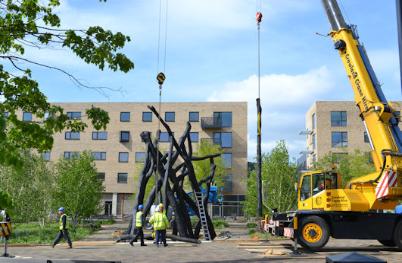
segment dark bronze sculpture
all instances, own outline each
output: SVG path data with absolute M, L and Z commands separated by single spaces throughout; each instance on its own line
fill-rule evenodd
M 216 236 L 212 222 L 207 209 L 210 187 L 213 182 L 216 166 L 213 159 L 221 155 L 217 154 L 199 157 L 193 156 L 193 150 L 190 136 L 191 124 L 187 121 L 186 129 L 178 141 L 176 139 L 172 131 L 153 106 L 147 106 L 158 119 L 169 135 L 169 149 L 164 155 L 160 152 L 157 146 L 158 140 L 152 141 L 151 136 L 151 132 L 142 132 L 140 136 L 146 147 L 146 156 L 143 169 L 139 177 L 138 188 L 135 198 L 133 213 L 135 215 L 138 204 L 143 204 L 144 208 L 143 212 L 145 217 L 149 214 L 152 204 L 157 200 L 161 201 L 167 209 L 165 211 L 172 211 L 174 215 L 174 219 L 171 218 L 173 233 L 169 235 L 172 239 L 193 242 L 198 242 L 202 226 L 201 221 L 201 217 L 205 216 L 208 228 L 210 239 L 213 240 Z M 192 161 L 196 161 L 207 160 L 208 158 L 210 162 L 210 175 L 197 182 Z M 127 240 L 134 234 L 135 216 L 133 216 L 125 236 L 124 234 L 119 240 Z M 146 192 L 146 188 L 150 178 L 156 173 L 157 180 L 149 194 L 145 196 Z M 204 206 L 201 212 L 194 193 L 201 193 L 201 186 L 205 191 L 202 201 Z M 198 222 L 193 226 L 190 219 L 189 210 L 191 209 L 198 217 Z M 184 181 L 187 177 L 192 190 L 192 195 L 189 195 L 184 189 Z M 156 137 L 159 138 L 159 130 Z

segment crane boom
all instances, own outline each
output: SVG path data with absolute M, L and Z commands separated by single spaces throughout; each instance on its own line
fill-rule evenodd
M 402 181 L 399 175 L 402 174 L 402 133 L 398 126 L 398 119 L 391 105 L 385 97 L 380 84 L 375 74 L 363 45 L 359 42 L 359 38 L 355 27 L 347 24 L 343 17 L 336 0 L 322 0 L 327 15 L 332 28 L 330 35 L 334 42 L 335 47 L 339 52 L 353 90 L 356 104 L 370 140 L 372 149 L 372 155 L 377 172 L 369 175 L 354 179 L 350 184 L 358 184 L 363 183 L 376 185 L 386 173 L 391 171 L 397 175 L 397 184 L 391 186 L 387 195 L 380 197 L 391 199 L 401 198 L 402 189 L 395 185 L 401 185 Z

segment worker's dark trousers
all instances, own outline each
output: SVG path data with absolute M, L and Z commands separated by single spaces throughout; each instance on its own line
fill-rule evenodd
M 67 229 L 63 230 L 60 230 L 55 239 L 53 243 L 53 247 L 54 246 L 59 243 L 62 238 L 64 237 L 64 238 L 67 242 L 70 247 L 72 247 L 72 243 Z
M 156 244 L 162 244 L 162 242 L 165 246 L 166 242 L 166 229 L 164 230 L 156 230 Z
M 134 237 L 130 242 L 132 242 L 137 241 L 138 237 L 140 237 L 141 243 L 141 245 L 144 245 L 144 237 L 143 228 L 141 227 L 137 227 L 136 229 L 136 233 Z

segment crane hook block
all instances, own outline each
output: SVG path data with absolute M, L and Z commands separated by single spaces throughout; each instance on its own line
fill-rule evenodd
M 157 76 L 157 78 L 156 78 L 158 82 L 159 85 L 163 85 L 164 82 L 166 78 L 164 73 L 162 72 L 160 72 Z
M 256 15 L 256 19 L 258 25 L 262 20 L 263 15 L 262 14 L 261 12 L 257 12 Z

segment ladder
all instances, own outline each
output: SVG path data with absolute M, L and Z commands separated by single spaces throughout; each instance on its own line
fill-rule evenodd
M 204 198 L 204 194 L 201 192 L 194 192 L 198 209 L 200 217 L 201 225 L 202 228 L 204 233 L 204 239 L 208 241 L 211 240 L 210 232 L 209 231 L 208 224 L 207 220 L 206 213 L 203 200 Z

